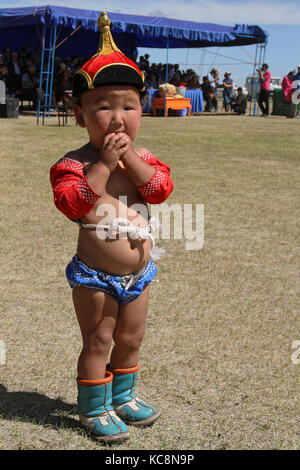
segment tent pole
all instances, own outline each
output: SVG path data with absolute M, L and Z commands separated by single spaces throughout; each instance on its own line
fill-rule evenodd
M 205 58 L 206 50 L 204 47 L 202 50 L 200 61 L 199 70 L 199 72 L 200 80 L 203 74 L 203 69 Z
M 50 114 L 50 109 L 49 90 L 49 85 L 50 65 L 51 58 L 52 40 L 52 33 L 53 27 L 51 27 L 49 35 L 49 44 L 47 48 L 48 55 L 48 59 L 46 77 L 47 75 L 46 84 L 45 103 L 45 110 L 43 111 L 47 112 L 47 115 L 49 118 Z
M 44 102 L 43 117 L 50 117 L 50 110 L 52 102 L 52 91 L 53 85 L 54 65 L 55 49 L 56 39 L 56 26 L 52 26 L 48 27 L 45 24 L 44 30 L 44 34 L 42 54 L 41 58 L 40 81 L 39 87 L 42 88 L 43 82 L 43 76 L 46 76 L 46 81 L 44 97 Z M 36 115 L 39 117 L 41 113 L 40 112 L 41 102 L 39 98 Z M 44 70 L 45 57 L 45 53 L 48 53 L 47 60 L 47 70 Z
M 258 81 L 255 82 L 255 87 L 254 104 L 254 116 L 257 116 L 257 101 L 258 85 Z M 258 66 L 260 69 L 261 65 L 261 46 L 260 44 L 256 47 L 258 47 L 259 53 L 259 61 Z
M 168 73 L 168 62 L 169 44 L 169 38 L 167 38 L 167 42 L 166 59 L 166 71 L 165 94 L 165 105 L 164 114 L 166 118 L 167 116 L 167 91 Z
M 263 47 L 263 56 L 262 63 L 265 63 L 265 59 L 266 49 L 266 45 L 264 42 Z
M 50 75 L 51 79 L 50 82 L 49 101 L 49 107 L 51 106 L 52 102 L 52 92 L 53 84 L 54 66 L 55 53 L 56 39 L 56 27 L 55 25 L 53 29 L 52 27 L 53 38 L 52 45 L 52 51 L 50 52 L 51 64 L 51 70 Z
M 255 87 L 254 105 L 254 116 L 257 116 L 257 100 L 258 86 L 258 82 L 256 82 Z M 261 66 L 261 47 L 260 43 L 257 47 L 259 48 L 259 65 L 258 63 L 259 69 Z
M 259 67 L 260 69 L 263 62 L 262 61 L 262 54 L 265 47 L 265 44 L 259 44 Z M 256 84 L 255 91 L 255 96 L 254 109 L 254 113 L 255 117 L 257 115 L 257 111 L 256 107 L 257 99 L 258 85 L 258 81 Z
M 255 72 L 257 57 L 258 48 L 258 44 L 256 44 L 256 49 L 254 63 L 253 67 L 253 71 L 251 85 L 251 98 L 250 102 L 249 115 L 251 115 L 252 107 L 252 103 L 254 87 Z
M 40 80 L 39 87 L 42 88 L 42 77 L 43 73 L 44 57 L 45 45 L 46 31 L 46 27 L 44 27 L 43 35 L 42 52 L 41 57 L 40 76 Z M 40 115 L 40 108 L 41 102 L 39 98 L 36 112 L 36 116 L 39 117 Z

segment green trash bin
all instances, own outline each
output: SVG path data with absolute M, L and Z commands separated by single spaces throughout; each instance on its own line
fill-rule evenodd
M 285 101 L 284 95 L 281 89 L 275 89 L 273 92 L 273 108 L 272 115 L 289 116 L 291 111 L 290 104 L 289 102 Z

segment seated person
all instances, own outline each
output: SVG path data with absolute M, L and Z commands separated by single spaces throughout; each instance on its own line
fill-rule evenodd
M 187 83 L 187 88 L 190 89 L 198 89 L 200 88 L 199 77 L 198 75 L 194 74 L 190 77 L 190 78 Z
M 71 72 L 69 68 L 65 68 L 63 72 L 59 76 L 55 90 L 56 98 L 57 102 L 60 102 L 66 106 L 66 108 L 73 108 L 72 94 L 73 80 L 72 82 Z
M 293 78 L 295 73 L 294 71 L 290 71 L 283 79 L 281 84 L 283 95 L 284 93 L 284 98 L 287 103 L 290 103 L 289 109 L 289 113 L 287 117 L 293 118 L 295 114 L 296 105 L 292 102 L 292 95 L 294 91 L 293 84 Z
M 240 86 L 237 90 L 237 95 L 233 96 L 231 100 L 231 107 L 232 111 L 236 112 L 240 115 L 244 115 L 246 113 L 247 105 L 247 99 L 245 95 L 244 95 L 241 87 Z
M 11 57 L 7 64 L 8 75 L 8 79 L 7 83 L 8 93 L 13 96 L 19 96 L 21 92 L 21 70 L 19 62 L 18 55 L 15 51 L 14 53 L 12 53 Z
M 153 73 L 152 73 L 149 78 L 146 79 L 146 87 L 149 89 L 157 89 L 158 87 L 158 81 L 155 74 Z
M 35 64 L 31 63 L 28 67 L 26 72 L 23 73 L 21 77 L 22 95 L 22 99 L 33 101 L 33 107 L 35 110 L 39 101 L 43 101 L 43 90 L 39 86 L 39 78 Z
M 8 85 L 9 75 L 7 65 L 1 64 L 0 67 L 0 80 L 4 82 L 5 83 L 6 93 L 8 93 Z

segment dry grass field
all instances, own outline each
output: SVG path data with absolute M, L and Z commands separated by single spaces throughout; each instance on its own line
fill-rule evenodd
M 299 319 L 300 121 L 272 116 L 268 119 L 245 116 L 195 116 L 190 118 L 144 118 L 136 144 L 151 149 L 152 153 L 171 165 L 175 188 L 169 203 L 205 204 L 205 244 L 200 251 L 185 251 L 185 240 L 162 240 L 161 245 L 168 251 L 159 261 L 158 282 L 153 282 L 146 333 L 141 353 L 138 395 L 154 402 L 163 414 L 153 427 L 140 430 L 130 426 L 131 439 L 116 448 L 125 450 L 152 449 L 299 449 L 299 365 L 292 361 L 292 342 L 300 340 Z M 55 209 L 49 179 L 49 167 L 68 151 L 86 142 L 86 132 L 71 121 L 67 127 L 58 127 L 56 118 L 49 118 L 44 126 L 37 126 L 35 118 L 21 116 L 16 120 L 0 119 L 1 157 L 1 292 L 0 337 L 6 348 L 6 362 L 0 366 L 0 449 L 105 449 L 102 445 L 90 439 L 79 426 L 76 408 L 76 365 L 81 346 L 81 338 L 73 310 L 71 295 L 64 273 L 66 265 L 75 252 L 77 228 Z

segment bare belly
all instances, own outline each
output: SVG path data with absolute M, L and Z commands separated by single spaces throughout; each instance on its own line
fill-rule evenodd
M 96 269 L 115 274 L 124 275 L 134 273 L 141 269 L 147 262 L 149 258 L 149 253 L 151 246 L 151 242 L 149 239 L 143 240 L 133 240 L 129 237 L 125 238 L 112 240 L 108 239 L 102 240 L 98 238 L 95 230 L 85 229 L 80 229 L 77 251 L 78 257 L 90 267 Z
M 80 228 L 77 249 L 77 254 L 80 259 L 90 267 L 111 273 L 123 275 L 134 273 L 141 269 L 148 262 L 151 243 L 150 239 L 133 239 L 128 236 L 118 236 L 114 239 L 110 238 L 101 239 L 95 229 Z M 91 211 L 91 212 L 81 219 L 82 223 L 93 224 L 110 225 L 114 219 L 120 217 L 129 220 L 132 224 L 140 227 L 144 227 L 148 225 L 148 212 L 146 203 L 141 197 L 133 185 L 130 184 L 125 187 L 121 188 L 121 194 L 127 194 L 126 199 L 118 193 L 112 191 L 103 195 Z

